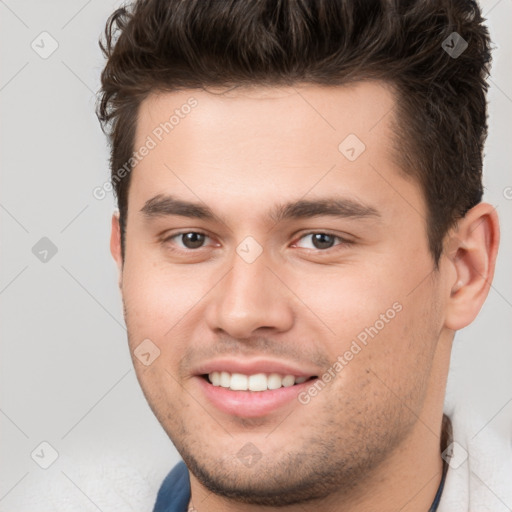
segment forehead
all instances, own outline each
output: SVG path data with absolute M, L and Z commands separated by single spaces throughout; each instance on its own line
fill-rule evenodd
M 391 123 L 395 115 L 395 96 L 390 86 L 384 83 L 368 81 L 333 87 L 303 84 L 292 87 L 248 87 L 230 89 L 186 90 L 153 94 L 144 100 L 139 110 L 134 148 L 137 153 L 147 146 L 144 158 L 138 159 L 131 177 L 130 200 L 135 199 L 138 210 L 147 199 L 162 193 L 176 192 L 191 199 L 221 197 L 226 201 L 240 202 L 242 191 L 244 202 L 256 204 L 264 197 L 267 202 L 287 194 L 291 197 L 328 190 L 359 197 L 381 180 L 377 175 L 394 173 L 398 179 L 398 168 L 394 162 L 394 136 Z
M 373 145 L 381 137 L 393 135 L 388 132 L 389 122 L 393 115 L 395 100 L 393 88 L 385 82 L 365 81 L 341 86 L 325 86 L 301 84 L 291 87 L 244 87 L 228 89 L 188 90 L 151 94 L 142 102 L 139 112 L 136 134 L 136 142 L 142 142 L 147 135 L 152 133 L 158 138 L 171 134 L 177 137 L 193 122 L 195 130 L 215 132 L 219 140 L 224 133 L 235 137 L 228 142 L 231 147 L 236 142 L 244 141 L 245 148 L 251 148 L 251 136 L 265 139 L 269 144 L 287 149 L 285 142 L 306 136 L 314 142 L 322 140 L 325 145 L 331 142 L 337 147 L 337 141 L 350 133 L 355 133 L 366 143 Z

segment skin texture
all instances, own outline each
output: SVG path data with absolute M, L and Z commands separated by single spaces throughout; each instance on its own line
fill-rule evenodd
M 121 257 L 118 217 L 112 216 L 111 252 L 117 263 L 131 353 L 138 379 L 150 406 L 191 470 L 192 501 L 197 511 L 272 510 L 301 511 L 428 510 L 439 484 L 442 466 L 439 443 L 444 393 L 454 332 L 473 321 L 487 295 L 492 278 L 499 236 L 496 212 L 484 202 L 472 209 L 446 237 L 446 248 L 435 271 L 426 236 L 426 207 L 420 187 L 397 168 L 393 152 L 394 95 L 388 86 L 375 82 L 363 82 L 347 87 L 329 88 L 304 84 L 298 87 L 235 89 L 228 92 L 189 90 L 149 96 L 141 105 L 134 148 L 139 148 L 160 123 L 193 96 L 198 104 L 133 168 L 129 193 L 125 261 Z M 262 417 L 249 418 L 220 411 L 205 396 L 193 371 L 201 364 L 226 355 L 244 361 L 262 357 L 287 362 L 319 376 L 344 355 L 358 335 L 394 306 L 400 309 L 314 398 L 305 405 L 296 400 Z M 345 218 L 322 215 L 311 218 L 288 219 L 277 223 L 267 218 L 268 211 L 290 201 L 328 198 L 348 198 L 375 209 L 378 215 Z M 175 215 L 146 217 L 141 211 L 147 201 L 161 193 L 209 207 L 216 216 L 212 221 Z M 350 134 L 355 134 L 367 147 L 355 161 L 348 160 L 337 147 Z M 146 367 L 132 353 L 147 338 L 161 351 L 159 357 Z M 250 264 L 235 250 L 250 235 L 264 251 Z M 176 233 L 199 232 L 207 234 L 202 247 L 190 250 Z M 259 455 L 256 463 L 246 466 L 236 454 L 251 442 Z M 311 234 L 327 232 L 335 236 L 331 249 L 315 248 Z

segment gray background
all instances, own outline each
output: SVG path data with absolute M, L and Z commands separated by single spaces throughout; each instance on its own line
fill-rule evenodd
M 32 496 L 43 510 L 61 510 L 50 496 L 59 492 L 82 510 L 118 510 L 115 500 L 100 494 L 98 481 L 124 500 L 124 510 L 148 510 L 162 478 L 179 457 L 148 407 L 139 388 L 129 356 L 117 282 L 117 271 L 109 252 L 110 217 L 114 209 L 113 197 L 96 200 L 91 191 L 108 180 L 107 146 L 93 110 L 103 61 L 97 42 L 109 14 L 120 1 L 0 1 L 0 30 L 2 58 L 0 72 L 1 166 L 0 217 L 2 233 L 0 275 L 1 322 L 0 413 L 1 444 L 0 511 L 27 510 L 22 503 Z M 512 192 L 510 126 L 512 115 L 512 40 L 510 33 L 512 2 L 508 0 L 481 2 L 496 47 L 489 96 L 490 129 L 485 156 L 485 199 L 496 206 L 501 220 L 502 240 L 494 285 L 477 321 L 456 336 L 446 403 L 472 403 L 481 415 L 483 425 L 506 432 L 512 425 L 512 345 L 509 340 L 512 324 Z M 56 255 L 33 254 L 35 245 L 45 236 L 57 247 Z M 39 444 L 46 440 L 60 456 L 47 470 L 39 466 L 50 461 L 52 450 Z M 39 52 L 49 51 L 53 43 L 47 31 L 59 47 L 45 59 L 31 47 L 33 40 Z

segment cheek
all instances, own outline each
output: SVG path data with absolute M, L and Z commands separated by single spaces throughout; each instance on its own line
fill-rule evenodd
M 355 337 L 358 333 L 371 326 L 399 300 L 400 294 L 399 286 L 396 280 L 388 278 L 389 274 L 386 269 L 372 264 L 351 263 L 335 267 L 314 269 L 310 272 L 301 272 L 301 276 L 289 274 L 287 281 L 290 287 L 305 304 L 296 306 L 303 309 L 302 319 L 311 318 L 325 334 L 344 339 Z
M 307 307 L 297 305 L 303 312 L 299 317 L 322 339 L 332 361 L 345 354 L 350 361 L 357 360 L 357 364 L 349 363 L 355 367 L 377 365 L 388 373 L 391 367 L 403 373 L 405 368 L 410 368 L 411 372 L 425 367 L 425 360 L 432 357 L 442 322 L 439 313 L 437 292 L 429 275 L 432 271 L 432 263 L 428 257 L 417 257 L 414 266 L 400 261 L 399 254 L 377 259 L 366 264 L 361 263 L 329 268 L 320 272 L 303 272 L 300 277 L 287 274 L 290 286 Z
M 172 266 L 151 259 L 151 255 L 145 258 L 140 255 L 127 260 L 123 274 L 123 299 L 131 321 L 131 328 L 139 333 L 143 328 L 157 338 L 162 338 L 171 334 L 170 330 L 190 312 L 204 293 L 204 284 L 207 280 L 207 276 L 201 276 L 201 271 L 183 266 Z

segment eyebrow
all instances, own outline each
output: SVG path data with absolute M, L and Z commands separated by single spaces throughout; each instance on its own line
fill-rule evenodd
M 380 213 L 373 207 L 352 199 L 344 198 L 328 198 L 309 200 L 302 199 L 281 205 L 277 205 L 268 212 L 267 216 L 269 220 L 275 223 L 290 219 L 312 218 L 318 216 L 330 216 L 344 218 L 354 218 L 361 219 L 371 217 L 381 217 Z M 169 216 L 180 216 L 205 220 L 214 220 L 218 218 L 210 208 L 202 204 L 178 199 L 170 195 L 160 194 L 148 200 L 140 210 L 146 219 Z

